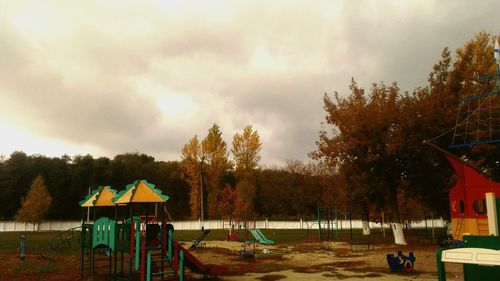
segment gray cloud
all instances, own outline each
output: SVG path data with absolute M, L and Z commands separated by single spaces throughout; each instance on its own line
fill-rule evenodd
M 262 160 L 264 164 L 282 163 L 288 159 L 307 159 L 307 153 L 313 150 L 324 115 L 321 95 L 337 90 L 345 94 L 352 76 L 365 88 L 382 80 L 388 83 L 396 80 L 404 91 L 425 84 L 429 73 L 444 47 L 458 48 L 479 31 L 495 32 L 500 20 L 496 15 L 499 5 L 494 1 L 471 3 L 467 1 L 379 1 L 375 2 L 323 1 L 303 3 L 277 2 L 255 2 L 251 4 L 218 2 L 214 4 L 159 1 L 136 4 L 117 2 L 76 4 L 53 2 L 42 5 L 35 2 L 25 6 L 4 2 L 0 22 L 0 102 L 3 106 L 0 121 L 43 137 L 49 137 L 72 145 L 94 147 L 98 153 L 108 156 L 129 151 L 142 151 L 162 160 L 179 159 L 181 146 L 196 133 L 202 139 L 213 122 L 219 124 L 229 145 L 233 134 L 251 123 L 260 133 L 263 141 Z

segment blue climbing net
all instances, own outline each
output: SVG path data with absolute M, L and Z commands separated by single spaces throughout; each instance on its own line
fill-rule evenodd
M 497 73 L 479 77 L 475 83 L 482 83 L 483 85 L 479 94 L 473 95 L 468 97 L 462 98 L 459 102 L 455 125 L 453 129 L 453 135 L 452 142 L 449 148 L 469 147 L 474 145 L 500 143 L 500 51 L 496 42 L 494 51 L 497 67 Z

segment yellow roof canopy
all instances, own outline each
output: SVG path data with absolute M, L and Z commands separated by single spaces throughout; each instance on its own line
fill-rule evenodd
M 88 195 L 87 195 L 85 199 L 79 202 L 81 207 L 96 207 L 109 206 L 113 206 L 116 204 L 112 202 L 112 198 L 116 197 L 117 192 L 109 186 L 100 186 L 95 189 Z
M 166 195 L 163 195 L 161 190 L 157 189 L 154 184 L 149 183 L 145 180 L 137 180 L 133 183 L 127 185 L 125 190 L 119 192 L 117 196 L 111 200 L 115 204 L 140 203 L 161 203 L 165 202 L 170 198 Z

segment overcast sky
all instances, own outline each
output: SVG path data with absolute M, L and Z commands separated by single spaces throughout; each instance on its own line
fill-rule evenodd
M 153 156 L 158 160 L 179 160 L 181 147 L 196 133 L 202 139 L 214 122 L 219 125 L 229 147 L 233 136 L 249 124 L 259 131 L 263 144 L 262 165 L 281 164 L 290 159 L 307 160 L 307 153 L 313 150 L 325 114 L 322 108 L 322 94 L 337 91 L 345 94 L 352 76 L 361 86 L 370 87 L 371 83 L 397 81 L 403 90 L 424 86 L 433 64 L 437 62 L 444 46 L 455 50 L 482 30 L 498 35 L 500 26 L 500 1 L 404 1 L 129 1 L 6 1 L 0 0 L 0 153 L 7 157 L 15 150 L 50 156 L 85 154 L 110 157 L 127 152 L 142 152 Z

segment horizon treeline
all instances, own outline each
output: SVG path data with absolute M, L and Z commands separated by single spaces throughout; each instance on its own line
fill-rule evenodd
M 126 153 L 117 155 L 112 159 L 105 157 L 94 158 L 90 155 L 51 157 L 40 155 L 28 155 L 21 151 L 16 151 L 7 158 L 0 161 L 0 209 L 0 220 L 12 220 L 21 205 L 21 199 L 28 193 L 31 183 L 38 175 L 42 176 L 53 199 L 46 219 L 58 220 L 71 219 L 81 219 L 82 211 L 78 203 L 88 194 L 89 190 L 99 186 L 110 185 L 113 189 L 121 190 L 128 184 L 137 179 L 146 179 L 170 197 L 167 207 L 175 220 L 193 218 L 190 207 L 190 186 L 182 177 L 182 161 L 157 161 L 151 156 L 140 153 Z M 323 174 L 316 165 L 303 163 L 299 161 L 290 161 L 285 166 L 265 169 L 256 169 L 252 179 L 256 186 L 255 197 L 253 203 L 255 212 L 259 217 L 288 219 L 301 218 L 312 218 L 316 214 L 318 205 L 342 208 L 349 208 L 335 198 L 336 187 L 335 176 Z M 227 170 L 222 178 L 222 185 L 236 187 L 235 170 Z M 222 216 L 218 213 L 208 216 L 208 219 L 218 219 Z

